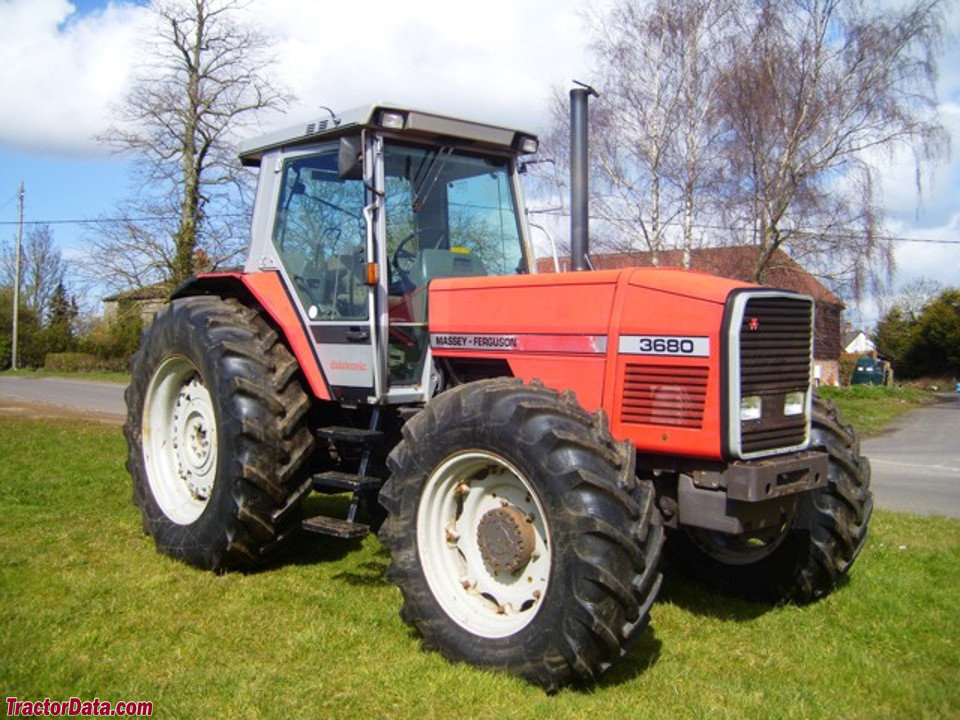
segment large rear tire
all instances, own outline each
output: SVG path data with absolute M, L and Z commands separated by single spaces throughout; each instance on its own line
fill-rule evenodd
M 131 382 L 126 392 L 128 415 L 124 430 L 128 445 L 127 468 L 134 481 L 133 501 L 141 510 L 145 532 L 154 538 L 158 551 L 198 567 L 218 571 L 249 567 L 263 560 L 299 527 L 301 500 L 310 488 L 303 466 L 314 445 L 304 419 L 310 400 L 301 383 L 297 362 L 258 312 L 234 300 L 205 296 L 175 300 L 161 311 L 143 335 L 140 348 L 131 361 Z
M 633 446 L 612 440 L 602 414 L 587 414 L 572 396 L 508 378 L 469 383 L 439 395 L 403 427 L 404 439 L 388 458 L 392 474 L 379 496 L 389 514 L 379 536 L 393 556 L 387 577 L 398 584 L 405 600 L 400 616 L 419 630 L 427 647 L 437 649 L 446 657 L 523 676 L 551 691 L 573 680 L 593 681 L 643 634 L 661 580 L 658 565 L 663 529 L 655 521 L 652 485 L 635 479 Z
M 834 405 L 814 397 L 810 447 L 828 452 L 828 483 L 820 489 L 805 493 L 797 499 L 795 510 L 777 530 L 752 535 L 738 536 L 691 528 L 682 528 L 671 533 L 666 546 L 669 557 L 695 577 L 718 590 L 767 602 L 810 602 L 829 594 L 846 575 L 864 546 L 873 505 L 870 489 L 870 467 L 868 459 L 860 455 L 859 441 L 853 427 L 843 423 Z

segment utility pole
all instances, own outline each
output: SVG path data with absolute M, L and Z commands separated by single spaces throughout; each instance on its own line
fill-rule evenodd
M 12 351 L 11 366 L 14 371 L 17 370 L 17 360 L 19 300 L 19 296 L 21 265 L 21 255 L 23 224 L 24 194 L 24 184 L 21 180 L 19 191 L 19 200 L 18 231 L 15 258 L 15 273 L 13 293 L 13 305 L 12 314 L 13 318 L 12 339 Z

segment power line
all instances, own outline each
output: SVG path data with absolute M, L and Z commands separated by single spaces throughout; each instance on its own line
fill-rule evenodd
M 899 243 L 942 244 L 947 245 L 960 245 L 960 240 L 927 238 L 917 238 L 876 234 L 875 239 Z M 816 235 L 835 238 L 850 237 L 863 237 L 865 233 L 842 233 L 835 231 L 801 230 L 789 229 L 793 232 L 807 236 Z M 712 230 L 724 232 L 750 233 L 754 231 L 754 227 L 729 227 L 714 225 L 694 224 L 693 228 L 697 230 Z M 528 211 L 534 214 L 542 214 L 563 217 L 569 217 L 569 211 L 562 209 L 534 210 Z M 590 220 L 614 222 L 607 218 L 591 215 Z M 682 227 L 676 222 L 663 223 L 664 228 L 672 227 L 677 228 Z M 623 218 L 615 218 L 615 221 L 620 223 L 635 222 L 631 219 Z
M 0 205 L 0 210 L 6 209 L 8 206 L 17 201 L 18 195 L 15 194 L 1 204 Z M 7 224 L 13 224 L 12 222 Z
M 26 226 L 47 225 L 83 225 L 116 223 L 127 222 L 125 223 L 177 220 L 179 216 L 175 215 L 164 216 L 105 218 L 83 219 L 25 220 L 21 223 Z M 231 218 L 245 217 L 243 213 L 232 213 L 228 214 L 217 214 L 216 217 Z M 9 225 L 18 225 L 18 221 L 0 221 L 0 226 Z
M 114 218 L 76 219 L 24 220 L 22 224 L 26 226 L 49 225 L 91 225 L 115 223 L 128 223 L 173 220 L 177 220 L 179 216 L 173 215 L 167 216 L 122 217 Z M 960 245 L 960 240 L 925 238 L 918 238 L 887 235 L 876 235 L 876 239 L 899 243 L 935 244 L 948 245 Z M 728 232 L 751 232 L 753 228 L 737 228 L 707 225 L 694 225 L 697 230 L 714 230 Z M 245 217 L 243 213 L 217 214 L 222 218 L 236 218 Z M 538 212 L 538 214 L 551 214 L 561 216 L 566 216 L 570 214 L 563 211 Z M 0 226 L 18 225 L 18 221 L 0 221 Z M 844 234 L 833 232 L 819 234 L 832 237 L 838 237 Z M 817 234 L 817 230 L 806 230 L 801 232 L 806 235 Z M 862 233 L 849 233 L 848 236 L 862 236 Z M 591 217 L 591 220 L 604 220 L 604 218 Z
M 121 222 L 140 222 L 170 220 L 176 219 L 176 216 L 154 216 L 152 217 L 130 218 L 108 218 L 86 219 L 64 219 L 23 221 L 23 225 L 65 225 L 76 224 L 80 225 L 95 224 L 103 224 Z M 0 225 L 14 225 L 19 224 L 15 221 L 0 221 Z

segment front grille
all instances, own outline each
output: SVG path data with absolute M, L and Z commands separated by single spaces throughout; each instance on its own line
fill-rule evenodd
M 777 294 L 758 294 L 748 298 L 739 321 L 739 343 L 740 397 L 760 396 L 762 404 L 761 419 L 741 421 L 740 454 L 747 455 L 802 445 L 806 441 L 808 421 L 807 412 L 789 416 L 784 415 L 784 403 L 788 393 L 809 392 L 812 349 L 812 322 L 813 304 L 810 298 Z
M 702 427 L 708 375 L 708 367 L 628 364 L 625 369 L 623 401 L 621 407 L 621 421 L 626 423 L 653 424 L 698 429 Z

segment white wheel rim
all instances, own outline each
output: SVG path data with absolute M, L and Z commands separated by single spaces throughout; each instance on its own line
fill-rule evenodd
M 148 481 L 154 497 L 160 508 L 171 521 L 183 525 L 191 524 L 200 516 L 208 504 L 216 476 L 217 460 L 217 426 L 211 395 L 202 382 L 195 366 L 184 357 L 176 356 L 167 359 L 158 367 L 151 380 L 145 398 L 142 430 L 144 460 Z
M 417 542 L 420 564 L 433 595 L 449 618 L 462 628 L 483 638 L 502 638 L 512 635 L 528 625 L 537 614 L 546 595 L 550 575 L 552 542 L 549 535 L 549 526 L 539 498 L 531 485 L 517 468 L 497 455 L 484 451 L 469 451 L 450 456 L 430 475 L 423 489 L 417 513 Z M 533 541 L 522 567 L 511 572 L 505 570 L 495 571 L 487 561 L 478 539 L 478 528 L 482 519 L 498 509 L 525 516 L 533 529 Z

